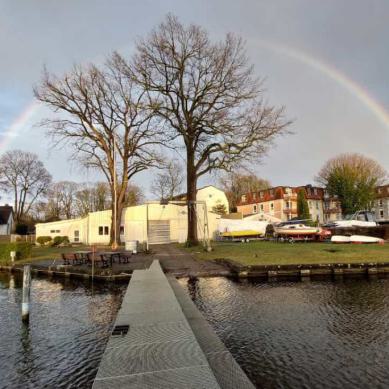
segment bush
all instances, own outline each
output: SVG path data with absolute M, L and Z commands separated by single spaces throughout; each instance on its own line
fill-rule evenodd
M 66 236 L 56 236 L 55 238 L 54 236 L 53 245 L 56 246 L 57 246 L 61 244 L 68 244 L 69 242 L 69 238 Z
M 53 239 L 49 236 L 40 236 L 36 238 L 37 243 L 41 244 L 39 245 L 44 245 L 51 241 Z
M 22 259 L 26 259 L 31 257 L 32 249 L 33 244 L 24 242 L 22 243 L 0 243 L 0 260 L 5 260 L 10 262 L 10 252 L 15 250 L 16 254 L 16 258 L 17 260 Z
M 20 235 L 27 235 L 28 231 L 28 225 L 23 223 L 17 223 L 15 227 L 15 234 Z

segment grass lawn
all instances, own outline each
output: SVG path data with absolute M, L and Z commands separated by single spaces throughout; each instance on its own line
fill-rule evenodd
M 380 245 L 376 244 L 367 245 L 349 244 L 313 243 L 279 243 L 263 241 L 255 241 L 257 242 L 243 243 L 212 242 L 213 251 L 208 253 L 198 247 L 186 248 L 182 250 L 187 250 L 195 254 L 197 258 L 210 260 L 215 259 L 231 259 L 246 265 L 270 265 L 303 264 L 353 263 L 380 262 L 389 262 L 389 244 Z
M 31 258 L 24 258 L 15 262 L 16 266 L 17 264 L 30 263 L 37 262 L 45 260 L 52 260 L 61 258 L 61 253 L 68 253 L 85 250 L 90 250 L 89 246 L 80 245 L 75 247 L 42 247 L 32 246 L 32 253 Z M 10 265 L 10 260 L 0 260 L 0 264 L 6 265 Z

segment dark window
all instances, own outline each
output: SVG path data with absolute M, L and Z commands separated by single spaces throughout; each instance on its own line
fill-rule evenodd
M 104 235 L 109 235 L 109 228 L 110 227 L 106 226 L 104 228 Z
M 103 227 L 101 226 L 99 226 L 99 230 L 97 231 L 99 231 L 99 235 L 103 235 Z
M 120 226 L 120 235 L 124 235 L 124 226 Z

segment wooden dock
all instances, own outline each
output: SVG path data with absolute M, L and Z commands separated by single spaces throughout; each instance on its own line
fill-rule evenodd
M 136 270 L 133 274 L 114 325 L 112 333 L 103 356 L 92 389 L 115 388 L 138 388 L 175 389 L 204 388 L 208 389 L 219 388 L 255 388 L 190 299 L 187 294 L 174 278 L 167 278 L 163 272 L 158 261 L 154 261 L 149 270 Z

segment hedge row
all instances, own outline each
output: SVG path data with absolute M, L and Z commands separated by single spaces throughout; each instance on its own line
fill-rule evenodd
M 0 243 L 0 260 L 3 260 L 10 261 L 10 252 L 15 250 L 16 254 L 16 259 L 26 259 L 31 257 L 32 249 L 33 244 L 22 242 L 24 243 L 18 242 L 14 242 L 16 243 Z

